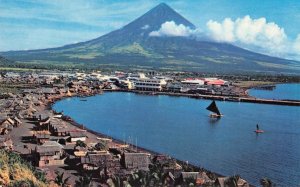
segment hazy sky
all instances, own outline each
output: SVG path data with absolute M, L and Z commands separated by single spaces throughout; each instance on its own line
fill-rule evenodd
M 174 9 L 195 25 L 202 31 L 218 41 L 225 42 L 232 42 L 243 47 L 252 49 L 253 46 L 264 45 L 266 38 L 273 41 L 268 46 L 260 46 L 267 54 L 278 53 L 282 56 L 294 56 L 298 57 L 300 53 L 300 0 L 209 0 L 186 0 L 182 1 L 176 0 L 172 1 L 168 0 L 163 1 L 159 0 L 131 0 L 127 1 L 121 0 L 32 0 L 0 0 L 0 51 L 31 49 L 54 47 L 91 39 L 95 38 L 125 25 L 160 3 L 165 2 Z M 258 24 L 263 30 L 257 31 L 255 41 L 248 36 L 240 36 L 238 33 L 248 29 L 252 32 L 251 28 L 255 30 Z M 281 45 L 280 51 L 269 47 L 274 44 L 273 39 L 278 36 L 284 41 L 276 41 L 275 45 Z M 271 38 L 267 38 L 273 31 L 279 32 Z

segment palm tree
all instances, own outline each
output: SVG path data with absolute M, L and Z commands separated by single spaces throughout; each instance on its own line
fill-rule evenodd
M 86 143 L 80 140 L 77 140 L 76 143 L 75 147 L 79 146 L 80 147 L 86 147 Z
M 149 166 L 150 172 L 150 176 L 148 184 L 152 185 L 153 186 L 167 186 L 169 185 L 167 179 L 169 175 L 168 173 L 165 173 L 163 168 L 166 166 L 168 166 L 168 164 L 164 164 L 164 165 L 157 163 L 156 163 Z
M 108 145 L 105 141 L 101 141 L 99 142 L 94 146 L 96 150 L 100 151 L 104 150 L 108 150 Z
M 107 181 L 107 176 L 105 170 L 101 170 L 99 173 L 99 179 L 101 183 L 106 183 Z
M 142 186 L 154 186 L 154 182 L 155 183 L 150 172 L 143 172 L 145 173 L 139 175 L 141 175 L 141 180 Z
M 116 186 L 112 179 L 110 177 L 109 180 L 108 178 L 106 182 L 109 187 L 116 187 Z
M 178 185 L 182 186 L 186 186 L 184 187 L 189 186 L 195 186 L 196 182 L 196 179 L 192 177 L 187 177 L 189 178 L 185 178 L 181 181 L 177 181 L 178 183 Z
M 119 177 L 115 175 L 113 175 L 112 178 L 113 182 L 118 186 L 121 186 L 121 181 L 120 177 Z
M 240 178 L 240 176 L 239 175 L 235 175 L 230 177 L 227 179 L 226 178 L 225 185 L 226 185 L 230 187 L 238 187 L 238 181 Z
M 276 186 L 271 180 L 265 177 L 266 178 L 263 178 L 260 180 L 260 184 L 264 187 L 272 187 Z
M 64 172 L 62 172 L 56 171 L 55 174 L 56 174 L 56 178 L 55 178 L 54 182 L 60 186 L 65 186 L 67 184 L 70 177 L 68 177 L 64 179 Z
M 139 175 L 140 173 L 137 171 L 135 171 L 131 173 L 128 179 L 128 183 L 132 186 L 141 186 L 141 179 Z
M 89 176 L 85 174 L 86 175 L 81 176 L 78 181 L 74 182 L 76 183 L 76 186 L 81 187 L 89 187 L 91 183 L 92 179 L 92 175 L 89 175 Z
M 209 178 L 214 181 L 218 178 L 217 177 L 215 173 L 208 171 L 206 173 Z
M 123 181 L 123 185 L 122 183 L 123 187 L 132 187 L 127 181 Z

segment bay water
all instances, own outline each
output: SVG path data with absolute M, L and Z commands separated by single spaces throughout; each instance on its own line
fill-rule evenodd
M 79 123 L 84 125 L 88 128 L 118 139 L 123 140 L 154 151 L 172 156 L 176 158 L 228 176 L 238 174 L 253 184 L 258 185 L 261 178 L 268 177 L 279 186 L 295 186 L 300 185 L 300 107 L 247 103 L 217 101 L 217 105 L 224 116 L 218 120 L 210 118 L 206 107 L 212 102 L 208 100 L 195 99 L 183 97 L 161 96 L 151 96 L 128 93 L 114 92 L 105 94 L 85 98 L 86 102 L 77 97 L 64 99 L 54 104 L 53 109 L 61 111 L 70 116 Z M 257 123 L 266 133 L 258 134 L 254 133 Z

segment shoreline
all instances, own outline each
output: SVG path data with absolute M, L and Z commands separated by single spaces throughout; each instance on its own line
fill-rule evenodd
M 86 131 L 98 137 L 104 138 L 108 138 L 112 140 L 112 142 L 119 144 L 124 144 L 124 141 L 121 140 L 117 138 L 112 137 L 101 132 L 95 131 L 91 129 L 84 126 L 84 124 L 80 124 L 75 121 L 72 117 L 68 116 L 67 117 L 72 120 L 66 122 L 75 127 Z M 185 161 L 172 157 L 172 156 L 170 157 L 174 159 L 181 165 L 185 164 L 194 169 L 192 170 L 199 170 L 201 169 L 208 173 L 214 174 L 217 178 L 220 177 L 224 177 L 227 175 L 223 175 L 214 171 L 209 170 L 205 168 L 202 168 L 193 164 L 188 162 L 188 165 Z M 69 97 L 63 96 L 59 98 L 57 98 L 53 101 L 52 102 L 48 102 L 45 107 L 45 110 L 49 110 L 51 112 L 58 112 L 53 109 L 53 104 L 55 104 L 55 102 L 58 102 L 64 99 L 76 97 L 90 97 L 99 95 L 101 94 L 95 94 L 91 95 L 76 95 Z M 152 155 L 165 155 L 164 153 L 160 153 L 143 147 L 134 145 L 129 143 L 126 143 L 126 145 L 129 145 L 129 149 L 133 151 L 147 153 Z M 251 187 L 253 187 L 254 186 L 250 184 Z M 166 155 L 169 156 L 170 156 L 170 155 Z

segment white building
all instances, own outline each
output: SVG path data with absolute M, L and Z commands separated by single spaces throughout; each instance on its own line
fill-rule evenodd
M 100 72 L 93 72 L 87 76 L 90 78 L 88 79 L 93 80 L 101 80 L 102 76 Z
M 140 79 L 146 79 L 146 77 L 144 73 L 136 73 L 138 74 L 129 73 L 128 77 L 127 78 L 128 80 L 133 81 Z
M 122 85 L 123 85 L 128 89 L 130 90 L 133 89 L 133 82 L 132 82 L 127 79 L 128 80 L 122 80 L 120 81 Z
M 166 87 L 167 82 L 163 79 L 149 79 L 141 78 L 134 81 L 134 87 L 136 90 L 151 91 L 160 91 L 162 90 L 165 85 Z
M 11 72 L 7 72 L 5 75 L 5 77 L 10 78 L 16 78 L 20 77 L 20 74 L 18 73 Z
M 194 85 L 204 85 L 204 80 L 200 79 L 186 79 L 180 82 L 183 84 Z
M 75 77 L 76 75 L 77 80 L 84 80 L 86 76 L 86 75 L 87 74 L 83 73 L 76 72 Z

